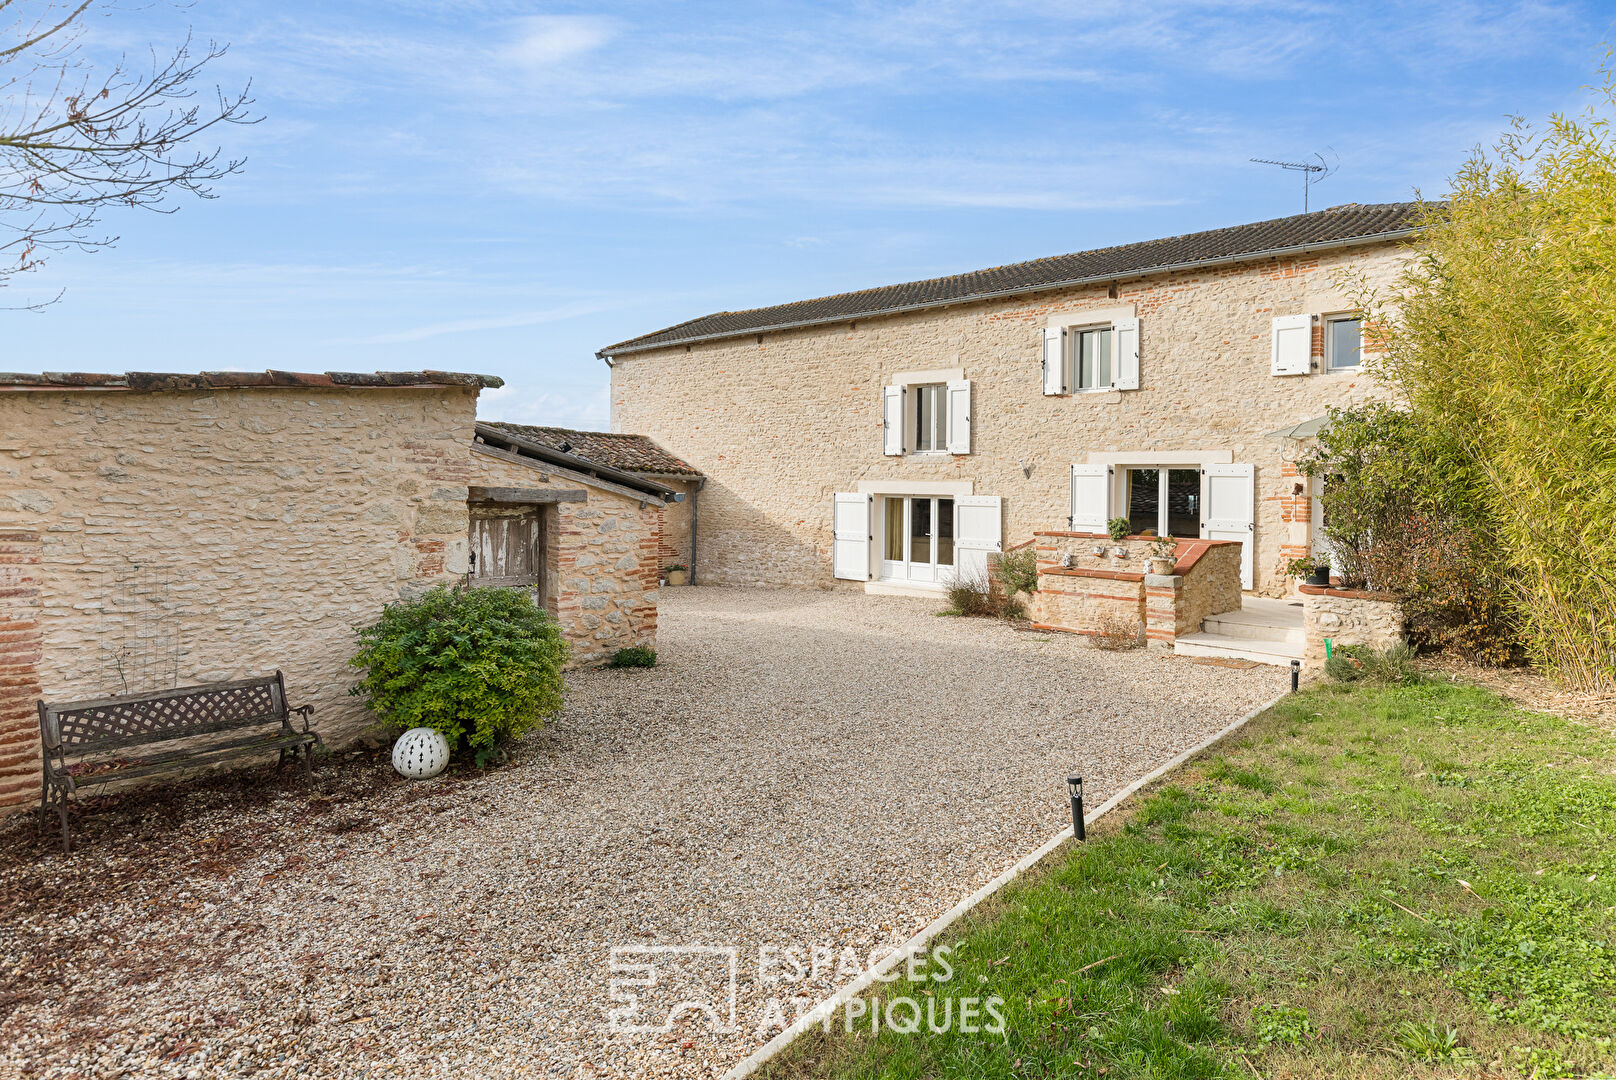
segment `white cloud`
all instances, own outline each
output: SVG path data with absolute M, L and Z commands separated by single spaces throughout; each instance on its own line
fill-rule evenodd
M 503 58 L 524 66 L 539 68 L 549 68 L 596 50 L 611 40 L 616 31 L 612 20 L 594 16 L 570 15 L 535 15 L 517 21 L 515 39 L 499 51 Z
M 566 427 L 584 430 L 609 431 L 610 418 L 609 387 L 603 366 L 600 385 L 594 389 L 581 387 L 568 393 L 536 389 L 522 383 L 508 382 L 504 387 L 484 391 L 479 395 L 478 415 L 481 420 Z
M 606 310 L 610 305 L 599 303 L 575 303 L 545 310 L 516 312 L 500 315 L 476 316 L 423 325 L 401 330 L 353 338 L 334 339 L 328 344 L 339 345 L 372 345 L 408 343 L 446 335 L 542 325 Z

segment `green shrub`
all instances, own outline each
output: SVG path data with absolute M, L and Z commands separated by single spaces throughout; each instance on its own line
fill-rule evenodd
M 1373 403 L 1346 409 L 1333 408 L 1314 446 L 1298 461 L 1301 472 L 1324 480 L 1321 502 L 1330 542 L 1332 571 L 1348 587 L 1369 587 L 1400 599 L 1411 638 L 1422 646 L 1448 649 L 1479 663 L 1498 665 L 1519 660 L 1522 651 L 1517 610 L 1507 567 L 1500 563 L 1488 512 L 1476 501 L 1465 478 L 1472 472 L 1452 446 L 1450 433 L 1432 426 L 1422 415 Z M 1292 560 L 1291 571 L 1306 572 L 1308 560 Z
M 607 666 L 613 668 L 648 668 L 655 667 L 657 662 L 657 655 L 655 650 L 647 647 L 639 646 L 633 646 L 618 649 Z
M 1037 555 L 1034 547 L 1030 545 L 1003 553 L 997 565 L 995 573 L 1007 593 L 1021 592 L 1030 594 L 1037 591 L 1038 577 Z
M 976 617 L 989 617 L 998 615 L 1002 606 L 1002 597 L 997 597 L 988 579 L 978 576 L 956 576 L 947 587 L 946 593 L 949 603 L 949 611 L 954 614 Z
M 437 586 L 418 598 L 389 604 L 375 623 L 356 631 L 361 648 L 349 663 L 366 672 L 351 692 L 362 697 L 385 726 L 400 730 L 425 726 L 442 732 L 453 747 L 488 751 L 537 727 L 562 706 L 562 671 L 568 647 L 554 619 L 525 590 Z
M 1121 543 L 1129 534 L 1130 526 L 1130 519 L 1118 516 L 1109 520 L 1107 526 L 1109 535 L 1113 542 Z
M 1399 641 L 1381 651 L 1362 645 L 1335 645 L 1325 665 L 1325 674 L 1336 682 L 1361 682 L 1391 684 L 1417 683 L 1422 678 L 1415 664 L 1416 653 L 1407 643 Z

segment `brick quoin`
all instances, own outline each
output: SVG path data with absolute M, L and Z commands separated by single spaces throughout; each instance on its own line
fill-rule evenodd
M 6 599 L 6 617 L 0 621 L 0 807 L 16 806 L 38 798 L 39 753 L 37 700 L 42 696 L 38 665 L 42 657 L 43 637 L 38 618 L 41 601 L 38 571 L 41 555 L 41 535 L 28 532 L 0 532 L 0 595 Z

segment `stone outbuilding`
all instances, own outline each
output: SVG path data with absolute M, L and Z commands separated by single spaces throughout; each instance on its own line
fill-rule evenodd
M 699 495 L 707 480 L 700 470 L 666 450 L 645 435 L 588 431 L 556 427 L 494 422 L 487 426 L 575 459 L 577 467 L 593 473 L 601 467 L 665 486 L 682 497 L 666 506 L 659 563 L 664 569 L 674 565 L 688 568 L 694 585 L 699 532 Z
M 284 671 L 291 697 L 312 706 L 327 742 L 338 744 L 369 726 L 370 715 L 350 693 L 355 628 L 374 620 L 385 604 L 445 582 L 530 589 L 556 615 L 569 641 L 572 664 L 597 664 L 625 645 L 655 645 L 663 514 L 680 494 L 653 480 L 590 463 L 476 423 L 477 393 L 502 381 L 486 376 L 431 371 L 407 373 L 0 374 L 0 806 L 18 806 L 39 796 L 38 700 L 72 700 Z

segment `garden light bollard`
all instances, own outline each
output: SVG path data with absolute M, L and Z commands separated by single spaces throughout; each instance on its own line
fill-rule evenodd
M 1299 691 L 1299 680 L 1301 661 L 1293 658 L 1290 662 L 1291 676 L 1291 690 L 1293 693 Z
M 1071 803 L 1074 838 L 1080 841 L 1086 840 L 1086 833 L 1084 821 L 1083 796 L 1083 778 L 1078 775 L 1068 775 L 1068 787 Z

